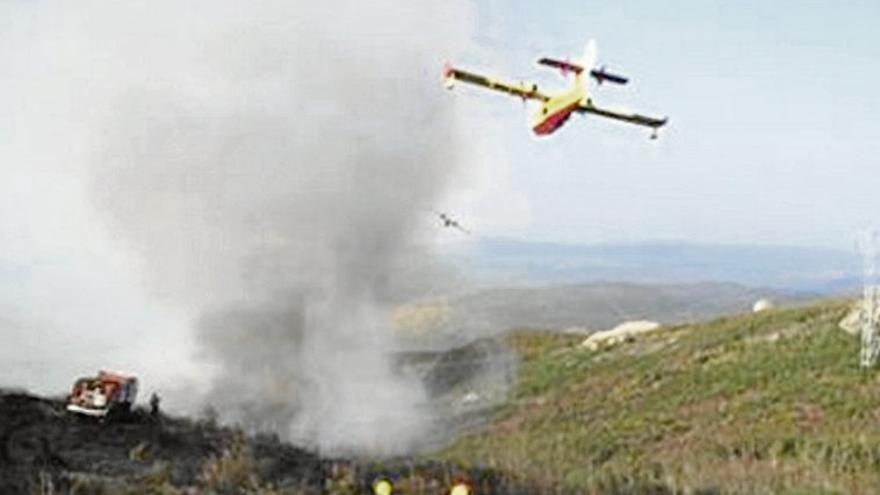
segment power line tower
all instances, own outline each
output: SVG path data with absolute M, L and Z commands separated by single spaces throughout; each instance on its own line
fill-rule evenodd
M 867 368 L 875 366 L 880 356 L 880 316 L 880 277 L 877 272 L 878 262 L 880 255 L 880 231 L 873 229 L 869 229 L 862 234 L 859 240 L 859 249 L 863 257 L 863 266 L 864 272 L 862 308 L 860 312 L 861 328 L 861 338 L 860 363 L 863 368 Z

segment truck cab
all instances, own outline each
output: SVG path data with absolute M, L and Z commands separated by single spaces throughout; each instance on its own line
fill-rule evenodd
M 102 370 L 94 377 L 84 377 L 76 380 L 68 400 L 66 409 L 70 412 L 97 418 L 103 418 L 112 413 L 127 413 L 135 402 L 138 386 L 137 377 Z

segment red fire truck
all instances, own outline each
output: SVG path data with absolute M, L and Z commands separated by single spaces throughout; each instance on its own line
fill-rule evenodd
M 84 377 L 77 380 L 74 385 L 65 409 L 71 412 L 99 418 L 105 417 L 109 414 L 127 413 L 135 402 L 138 386 L 137 377 L 102 370 L 94 377 Z

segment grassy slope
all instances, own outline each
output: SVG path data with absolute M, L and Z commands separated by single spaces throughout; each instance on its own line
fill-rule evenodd
M 848 303 L 836 301 L 807 307 L 725 318 L 701 324 L 672 327 L 609 350 L 591 352 L 579 346 L 580 338 L 531 334 L 512 337 L 513 345 L 523 357 L 520 383 L 512 401 L 498 413 L 488 429 L 465 436 L 438 456 L 459 462 L 486 464 L 518 473 L 545 486 L 606 493 L 627 491 L 620 487 L 640 488 L 634 492 L 652 492 L 646 487 L 661 486 L 686 492 L 709 489 L 708 493 L 874 493 L 880 486 L 880 380 L 875 372 L 861 372 L 857 363 L 859 340 L 839 330 L 837 324 L 847 311 Z

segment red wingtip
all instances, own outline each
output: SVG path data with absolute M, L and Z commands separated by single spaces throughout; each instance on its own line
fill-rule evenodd
M 443 78 L 444 86 L 448 89 L 452 89 L 455 83 L 455 75 L 453 67 L 447 61 L 443 67 Z
M 446 61 L 443 66 L 443 71 L 442 73 L 444 78 L 448 78 L 452 76 L 453 72 L 453 69 L 451 65 L 448 61 Z

